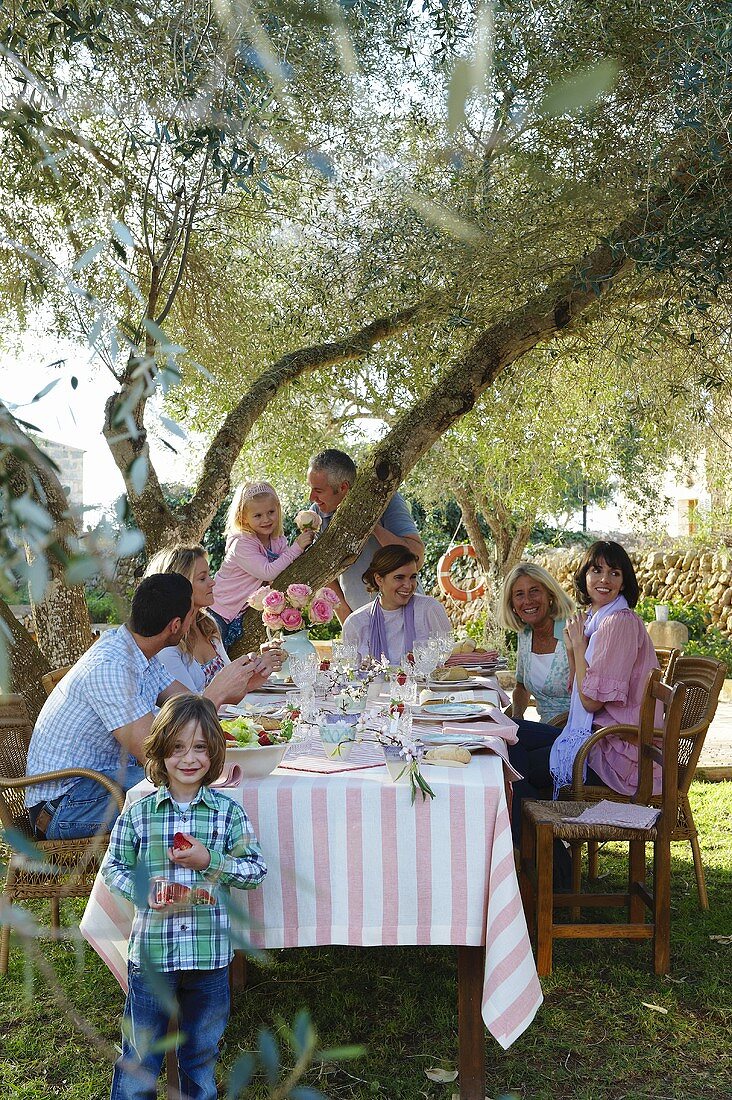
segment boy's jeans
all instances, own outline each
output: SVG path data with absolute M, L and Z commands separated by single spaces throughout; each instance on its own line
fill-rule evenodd
M 206 970 L 195 970 L 155 973 L 149 985 L 144 971 L 136 964 L 128 962 L 129 990 L 124 1010 L 122 1054 L 115 1064 L 110 1100 L 156 1100 L 158 1079 L 164 1054 L 160 1049 L 149 1050 L 167 1033 L 169 1015 L 154 992 L 157 982 L 165 982 L 178 1005 L 178 1029 L 182 1037 L 177 1050 L 181 1094 L 189 1100 L 218 1100 L 214 1072 L 219 1046 L 229 1015 L 229 994 L 228 967 Z

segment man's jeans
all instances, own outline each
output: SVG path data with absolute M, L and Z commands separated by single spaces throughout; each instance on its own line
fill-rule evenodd
M 165 973 L 155 972 L 148 981 L 147 973 L 134 963 L 128 962 L 129 990 L 124 1010 L 122 1054 L 115 1064 L 110 1100 L 155 1100 L 157 1093 L 156 1083 L 162 1065 L 163 1055 L 158 1042 L 166 1035 L 170 1012 L 161 1004 L 157 992 L 167 987 L 177 1002 L 179 1041 L 177 1051 L 181 1094 L 190 1100 L 216 1100 L 218 1095 L 214 1075 L 219 1046 L 229 1016 L 229 994 L 228 967 L 206 970 L 177 971 Z
M 63 797 L 53 814 L 46 832 L 46 840 L 81 838 L 108 832 L 118 815 L 116 803 L 102 786 L 94 780 L 81 777 Z M 120 771 L 105 773 L 127 791 L 145 778 L 143 766 L 135 765 Z

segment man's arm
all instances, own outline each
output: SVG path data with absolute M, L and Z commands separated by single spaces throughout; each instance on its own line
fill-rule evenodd
M 420 569 L 424 561 L 425 553 L 425 549 L 423 541 L 418 534 L 400 536 L 390 531 L 382 525 L 377 523 L 373 530 L 373 534 L 381 546 L 394 545 L 400 545 L 405 547 L 415 554 L 418 560 L 417 565 Z

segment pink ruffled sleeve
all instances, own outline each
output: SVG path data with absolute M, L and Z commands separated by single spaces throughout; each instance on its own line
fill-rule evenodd
M 632 610 L 622 610 L 608 617 L 600 626 L 595 637 L 591 661 L 582 684 L 583 694 L 598 701 L 625 704 L 628 699 L 631 677 L 640 649 L 639 629 L 645 631 L 643 623 Z

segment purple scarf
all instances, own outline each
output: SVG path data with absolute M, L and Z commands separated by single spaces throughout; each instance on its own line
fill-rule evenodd
M 574 760 L 580 747 L 591 736 L 594 714 L 586 710 L 581 700 L 576 675 L 572 689 L 569 716 L 564 729 L 551 747 L 550 758 L 550 769 L 554 783 L 553 797 L 557 799 L 561 786 L 571 786 Z M 587 664 L 591 663 L 596 631 L 604 620 L 615 612 L 629 607 L 625 596 L 619 595 L 613 602 L 595 612 L 588 612 L 584 632 L 589 639 L 586 654 Z M 585 762 L 584 776 L 585 780 L 587 765 Z
M 381 605 L 380 598 L 376 597 L 371 606 L 370 616 L 369 651 L 371 656 L 378 661 L 384 654 L 392 665 L 400 661 L 403 654 L 413 650 L 415 639 L 414 612 L 414 597 L 412 597 L 403 609 L 404 640 L 403 653 L 393 655 L 388 652 L 387 644 L 386 623 Z

